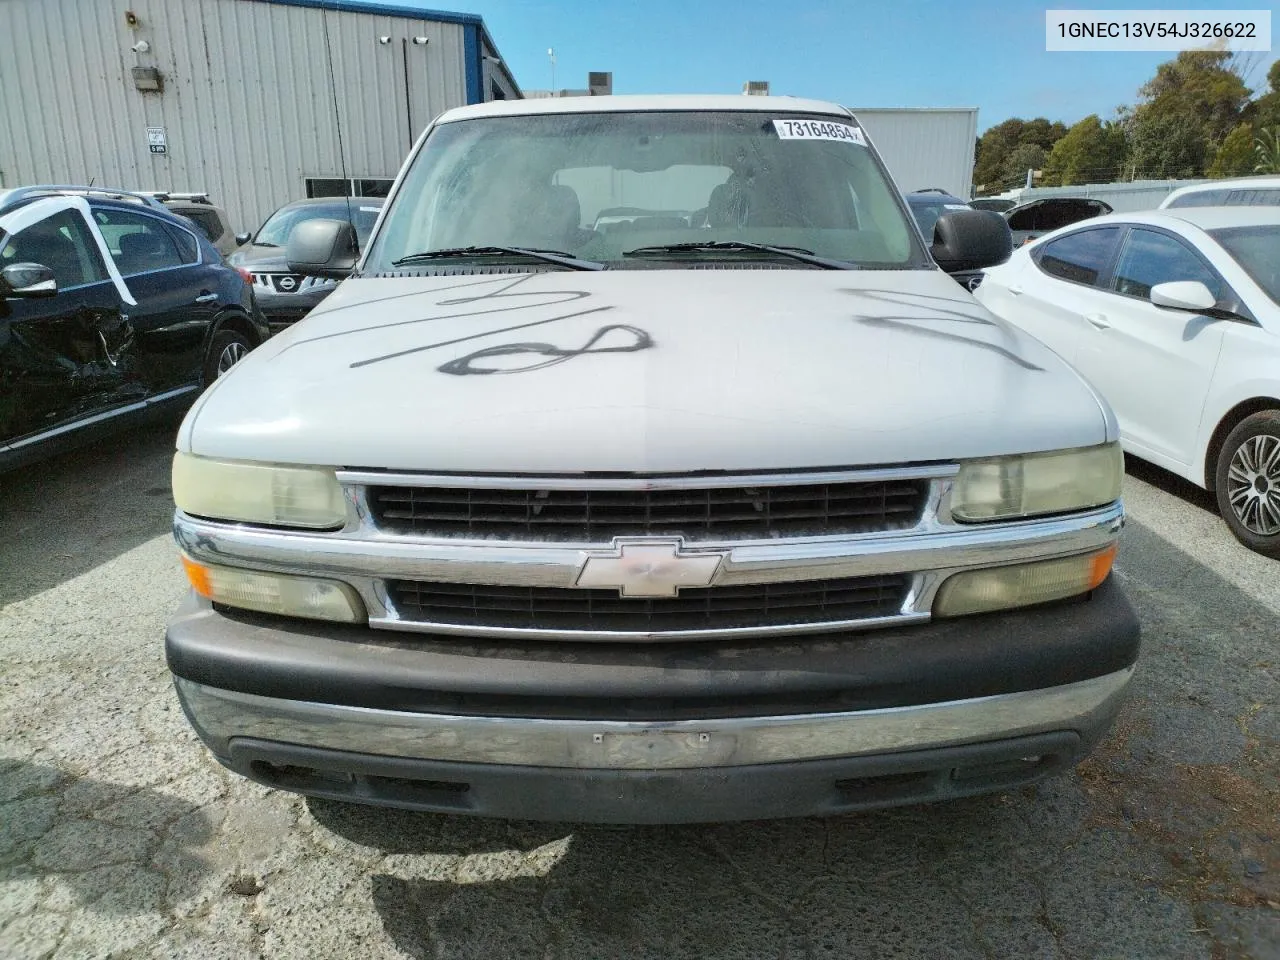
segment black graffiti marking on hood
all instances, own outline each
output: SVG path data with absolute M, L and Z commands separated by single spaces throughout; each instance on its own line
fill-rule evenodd
M 440 372 L 455 375 L 475 375 L 508 374 L 530 372 L 557 365 L 575 357 L 593 353 L 627 353 L 641 351 L 655 346 L 652 337 L 645 331 L 629 325 L 608 325 L 598 329 L 580 349 L 565 349 L 546 343 L 519 343 L 496 345 L 447 362 L 437 368 Z M 533 354 L 548 358 L 525 366 L 506 368 L 476 366 L 476 362 L 490 357 L 514 356 L 522 354 Z M 633 336 L 632 342 L 616 346 L 594 346 L 601 340 L 615 331 L 625 331 Z
M 457 312 L 374 325 L 314 338 L 318 340 L 355 333 L 428 323 L 433 321 L 520 311 L 571 303 L 592 296 L 588 291 L 574 290 L 538 290 L 512 292 L 514 288 L 539 274 L 527 274 L 505 282 L 504 286 L 478 295 L 447 298 L 436 301 L 436 306 L 451 307 L 496 300 L 533 298 L 540 302 L 527 302 L 491 307 L 487 309 Z M 607 305 L 572 312 L 525 323 L 487 329 L 449 340 L 425 344 L 366 359 L 354 361 L 349 366 L 353 369 L 434 349 L 495 335 L 538 326 L 613 309 Z M 445 292 L 490 283 L 490 281 L 472 282 L 441 288 L 437 292 Z
M 897 291 L 844 288 L 845 292 L 867 299 L 903 307 L 928 310 L 938 315 L 922 316 L 917 313 L 898 315 L 855 315 L 852 320 L 862 325 L 892 328 L 923 337 L 952 341 L 997 354 L 1028 370 L 1042 372 L 1044 368 L 1020 356 L 1008 348 L 956 332 L 934 329 L 921 324 L 934 320 L 951 323 L 962 323 L 1002 329 L 996 322 L 972 312 L 940 306 L 937 303 L 967 306 L 964 300 L 927 294 L 903 293 Z M 917 303 L 920 299 L 936 303 Z

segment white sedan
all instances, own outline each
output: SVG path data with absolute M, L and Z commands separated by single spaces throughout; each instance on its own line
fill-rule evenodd
M 1220 511 L 1236 538 L 1254 550 L 1280 558 L 1280 207 L 1200 207 L 1103 216 L 1055 232 L 1015 252 L 1005 264 L 989 269 L 974 295 L 992 312 L 1032 334 L 1074 365 L 1115 408 L 1125 450 L 1215 492 Z

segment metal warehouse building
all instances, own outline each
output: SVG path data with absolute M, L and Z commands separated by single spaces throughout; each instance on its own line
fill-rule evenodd
M 941 188 L 962 199 L 970 197 L 977 135 L 978 112 L 976 108 L 850 108 L 871 139 L 900 188 L 907 192 L 931 188 Z
M 0 0 L 0 189 L 34 183 L 93 183 L 123 188 L 205 192 L 227 209 L 236 230 L 252 230 L 278 205 L 307 195 L 384 194 L 415 138 L 441 112 L 463 104 L 521 96 L 480 17 L 352 0 Z

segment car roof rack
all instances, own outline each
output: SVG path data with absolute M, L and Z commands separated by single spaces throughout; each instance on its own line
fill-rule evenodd
M 212 205 L 207 192 L 142 191 L 141 191 L 139 192 L 162 202 L 173 200 L 182 200 L 201 204 Z
M 31 186 L 15 188 L 4 193 L 4 205 L 8 208 L 29 200 L 45 196 L 70 195 L 105 197 L 105 198 L 136 201 L 161 210 L 167 209 L 154 197 L 141 192 L 113 188 L 95 187 L 83 185 L 33 185 Z
M 922 188 L 913 192 L 918 193 L 934 193 L 946 195 L 951 195 L 950 191 L 942 188 L 931 187 L 929 188 Z

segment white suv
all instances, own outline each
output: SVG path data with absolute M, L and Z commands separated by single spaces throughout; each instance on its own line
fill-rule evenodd
M 821 814 L 1007 789 L 1072 766 L 1106 733 L 1138 657 L 1138 623 L 1110 569 L 1123 519 L 1117 422 L 1094 391 L 1048 349 L 985 311 L 941 269 L 973 271 L 1010 255 L 1009 227 L 992 211 L 944 211 L 928 248 L 857 119 L 839 106 L 800 99 L 725 96 L 499 101 L 444 113 L 415 146 L 356 270 L 309 316 L 260 348 L 205 394 L 181 427 L 174 466 L 175 532 L 194 591 L 168 628 L 166 652 L 186 714 L 220 762 L 260 782 L 306 793 L 413 808 L 533 819 L 669 822 Z M 309 221 L 289 238 L 290 269 L 319 276 L 352 270 L 355 238 L 347 221 Z

